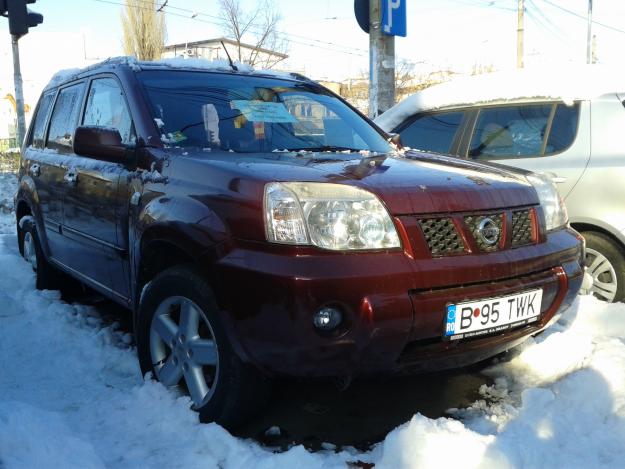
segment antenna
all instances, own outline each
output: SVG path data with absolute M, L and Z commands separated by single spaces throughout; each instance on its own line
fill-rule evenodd
M 230 55 L 223 41 L 220 41 L 223 48 L 228 58 L 230 66 L 234 71 L 238 71 L 238 69 L 234 64 Z

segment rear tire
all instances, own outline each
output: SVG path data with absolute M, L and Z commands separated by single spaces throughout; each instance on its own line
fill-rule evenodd
M 586 240 L 586 261 L 587 271 L 593 278 L 593 286 L 589 292 L 601 300 L 609 302 L 620 302 L 625 300 L 625 256 L 622 251 L 622 248 L 609 237 L 601 233 L 595 232 L 583 232 L 582 234 Z
M 26 261 L 30 263 L 36 275 L 36 288 L 39 290 L 58 290 L 61 285 L 61 279 L 62 273 L 55 268 L 45 259 L 36 227 L 32 219 L 24 220 L 22 228 L 18 231 L 19 235 L 19 249 Z
M 149 373 L 166 386 L 186 389 L 191 397 L 193 410 L 198 411 L 201 422 L 215 422 L 230 430 L 241 424 L 262 406 L 269 396 L 269 382 L 253 367 L 242 362 L 233 350 L 228 340 L 213 293 L 205 281 L 189 267 L 178 266 L 166 270 L 157 276 L 145 289 L 138 312 L 136 336 L 140 366 L 143 374 Z

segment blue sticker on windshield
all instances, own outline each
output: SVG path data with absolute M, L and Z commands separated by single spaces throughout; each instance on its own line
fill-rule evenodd
M 298 121 L 288 112 L 286 107 L 283 103 L 275 102 L 269 102 L 254 100 L 233 100 L 230 107 L 239 109 L 246 119 L 252 122 L 285 123 L 293 123 Z

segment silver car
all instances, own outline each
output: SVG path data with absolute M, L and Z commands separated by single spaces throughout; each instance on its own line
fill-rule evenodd
M 399 134 L 402 145 L 413 149 L 505 164 L 545 174 L 555 182 L 567 206 L 572 227 L 582 233 L 586 240 L 588 273 L 593 277 L 592 294 L 609 302 L 625 300 L 625 86 L 609 88 L 602 80 L 602 86 L 586 86 L 574 94 L 569 83 L 560 81 L 562 92 L 558 93 L 556 81 L 542 90 L 526 76 L 520 75 L 511 80 L 509 76 L 495 74 L 484 78 L 477 77 L 435 86 L 409 97 L 376 119 L 376 123 L 386 132 Z

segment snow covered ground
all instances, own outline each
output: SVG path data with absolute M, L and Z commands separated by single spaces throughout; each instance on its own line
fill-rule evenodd
M 449 418 L 429 419 L 419 414 L 387 435 L 384 441 L 365 453 L 353 450 L 310 452 L 298 445 L 283 453 L 274 453 L 252 441 L 235 438 L 217 425 L 199 425 L 186 397 L 176 395 L 154 382 L 143 382 L 129 337 L 114 324 L 107 327 L 91 307 L 62 303 L 57 292 L 35 290 L 33 273 L 17 252 L 11 208 L 15 182 L 14 177 L 0 174 L 0 407 L 0 468 L 27 468 L 176 467 L 195 468 L 347 468 L 357 461 L 372 463 L 378 468 L 482 467 L 487 468 L 592 468 L 625 466 L 625 305 L 607 305 L 587 297 L 581 298 L 554 327 L 513 353 L 512 357 L 487 369 L 496 384 L 479 389 L 483 399 L 464 409 L 451 409 Z

